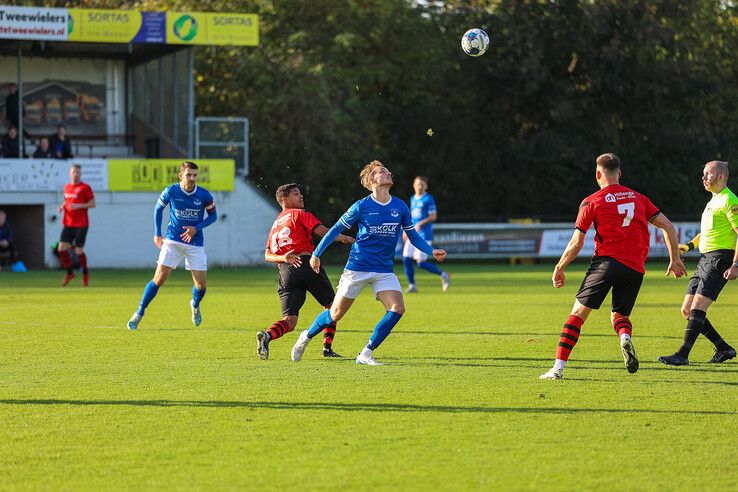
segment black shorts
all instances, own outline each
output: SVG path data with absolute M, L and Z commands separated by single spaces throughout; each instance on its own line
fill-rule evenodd
M 716 301 L 719 294 L 728 281 L 722 276 L 726 270 L 733 264 L 734 250 L 724 249 L 706 253 L 701 255 L 696 270 L 689 281 L 686 294 L 691 295 L 699 294 Z
M 302 263 L 300 267 L 295 267 L 289 264 L 279 263 L 279 286 L 278 291 L 281 302 L 283 316 L 291 315 L 297 316 L 306 299 L 307 291 L 323 306 L 330 306 L 335 296 L 334 289 L 322 266 L 318 274 L 309 265 L 310 255 L 301 256 Z
M 74 227 L 64 227 L 61 233 L 60 242 L 64 242 L 69 243 L 76 247 L 83 247 L 85 243 L 86 237 L 88 231 L 88 227 L 72 228 Z
M 593 258 L 580 288 L 576 296 L 577 300 L 586 307 L 593 309 L 599 309 L 601 305 L 612 287 L 612 311 L 628 316 L 632 311 L 643 280 L 643 274 L 625 265 L 610 257 L 603 256 Z

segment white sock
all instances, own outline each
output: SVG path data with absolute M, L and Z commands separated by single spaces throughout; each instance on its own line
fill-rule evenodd
M 373 350 L 366 347 L 364 347 L 360 354 L 362 356 L 372 357 Z
M 560 359 L 556 359 L 554 364 L 553 369 L 556 370 L 562 369 L 565 367 L 566 363 L 566 361 Z
M 629 334 L 625 333 L 623 333 L 620 337 L 621 342 L 626 339 L 630 340 L 631 338 L 631 336 Z

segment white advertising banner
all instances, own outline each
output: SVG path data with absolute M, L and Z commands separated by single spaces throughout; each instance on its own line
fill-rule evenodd
M 69 33 L 67 28 L 69 20 L 68 10 L 63 8 L 25 7 L 8 6 L 0 5 L 0 37 L 7 39 L 21 39 L 66 41 Z
M 86 182 L 95 191 L 108 191 L 108 161 L 104 159 L 76 159 L 66 160 L 44 159 L 0 159 L 0 191 L 53 191 L 60 192 L 65 184 L 69 182 L 69 169 L 72 164 L 77 164 L 81 166 L 82 176 L 82 181 Z

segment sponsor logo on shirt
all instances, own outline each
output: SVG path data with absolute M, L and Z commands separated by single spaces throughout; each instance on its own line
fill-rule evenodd
M 605 201 L 609 203 L 615 202 L 616 200 L 615 196 L 609 193 L 605 196 Z
M 194 220 L 199 218 L 199 214 L 200 210 L 198 209 L 182 209 L 184 210 L 174 209 L 175 215 L 178 219 L 189 220 Z
M 388 236 L 393 236 L 396 234 L 399 223 L 384 223 L 380 225 L 369 225 L 369 233 L 373 235 Z

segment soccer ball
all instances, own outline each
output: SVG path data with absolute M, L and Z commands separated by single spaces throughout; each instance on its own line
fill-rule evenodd
M 461 42 L 461 46 L 464 52 L 468 55 L 477 57 L 483 55 L 489 47 L 489 37 L 485 31 L 478 28 L 474 28 L 467 31 L 462 37 Z

